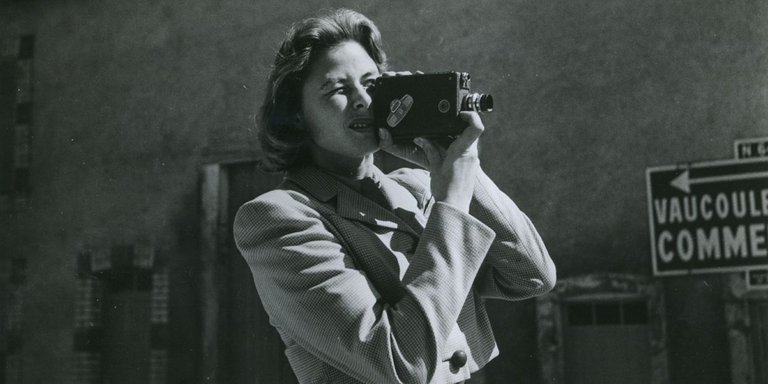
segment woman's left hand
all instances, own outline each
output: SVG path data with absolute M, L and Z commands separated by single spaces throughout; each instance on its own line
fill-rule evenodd
M 379 128 L 379 147 L 384 151 L 394 156 L 407 161 L 425 169 L 429 169 L 429 163 L 425 153 L 419 146 L 412 142 L 399 143 L 395 144 L 391 134 L 386 128 Z
M 431 175 L 431 189 L 436 200 L 446 202 L 468 213 L 468 209 L 474 188 L 475 176 L 479 168 L 477 142 L 484 130 L 484 126 L 478 112 L 459 112 L 459 118 L 466 122 L 467 126 L 459 136 L 445 149 L 433 141 L 423 138 L 415 138 L 414 143 L 392 144 L 391 134 L 385 129 L 380 129 L 379 134 L 382 149 L 392 154 L 429 170 Z

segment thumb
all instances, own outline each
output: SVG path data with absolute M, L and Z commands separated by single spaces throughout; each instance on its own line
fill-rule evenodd
M 430 171 L 430 172 L 435 171 L 439 169 L 442 163 L 442 157 L 439 151 L 430 140 L 423 138 L 419 137 L 419 138 L 414 139 L 414 143 L 421 148 L 424 152 L 426 156 Z

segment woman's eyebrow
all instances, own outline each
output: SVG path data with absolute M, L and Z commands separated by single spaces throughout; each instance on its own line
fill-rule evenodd
M 320 90 L 324 90 L 328 88 L 336 85 L 342 83 L 342 79 L 340 78 L 328 78 L 321 84 L 320 89 Z

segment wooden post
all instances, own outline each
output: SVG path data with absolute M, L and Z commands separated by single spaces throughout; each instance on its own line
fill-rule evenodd
M 220 204 L 226 199 L 221 190 L 222 184 L 224 179 L 222 167 L 218 164 L 213 164 L 202 167 L 201 194 L 201 220 L 200 224 L 201 244 L 201 286 L 200 295 L 202 306 L 202 344 L 201 371 L 203 383 L 218 383 L 220 378 L 216 375 L 220 357 L 218 332 L 220 311 L 218 275 L 218 235 Z

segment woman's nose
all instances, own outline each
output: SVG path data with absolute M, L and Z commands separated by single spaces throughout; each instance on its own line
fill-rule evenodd
M 368 93 L 367 88 L 359 86 L 355 93 L 355 99 L 353 103 L 355 109 L 368 109 L 372 102 L 372 95 Z

